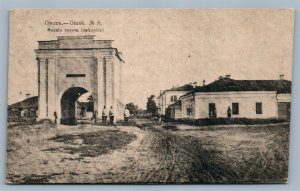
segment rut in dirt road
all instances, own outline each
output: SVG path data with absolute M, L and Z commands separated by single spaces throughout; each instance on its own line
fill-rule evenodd
M 147 128 L 153 135 L 151 142 L 152 147 L 151 148 L 160 162 L 155 171 L 151 172 L 149 176 L 145 178 L 145 182 L 152 183 L 201 183 L 219 183 L 224 181 L 229 182 L 234 182 L 238 176 L 235 172 L 230 170 L 230 168 L 222 159 L 218 157 L 217 153 L 212 153 L 205 150 L 202 147 L 196 139 L 191 137 L 184 137 L 178 136 L 166 131 L 156 128 Z

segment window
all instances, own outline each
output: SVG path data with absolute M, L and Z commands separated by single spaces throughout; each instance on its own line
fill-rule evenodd
M 232 103 L 232 114 L 235 115 L 239 115 L 239 103 Z
M 192 105 L 187 105 L 186 107 L 187 115 L 192 115 Z
M 66 77 L 86 77 L 86 75 L 84 74 L 66 74 Z
M 177 96 L 176 95 L 174 96 L 170 96 L 170 102 L 176 102 L 177 100 Z
M 215 103 L 209 103 L 209 117 L 214 117 L 216 114 L 216 108 Z
M 256 102 L 256 114 L 262 114 L 262 103 L 260 102 Z

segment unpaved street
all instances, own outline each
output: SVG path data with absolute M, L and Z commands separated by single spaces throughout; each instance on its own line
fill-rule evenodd
M 275 125 L 255 127 L 209 127 L 197 128 L 186 126 L 182 128 L 178 125 L 171 124 L 171 128 L 166 124 L 154 122 L 149 120 L 136 120 L 138 127 L 130 126 L 103 127 L 86 124 L 70 127 L 45 124 L 24 127 L 16 126 L 9 129 L 7 181 L 11 183 L 63 183 L 67 182 L 86 183 L 234 183 L 286 181 L 287 168 L 288 138 L 289 133 L 288 125 Z

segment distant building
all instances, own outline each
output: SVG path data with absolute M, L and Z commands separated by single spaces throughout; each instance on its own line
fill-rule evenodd
M 169 106 L 167 109 L 167 113 L 166 115 L 171 119 L 178 119 L 182 118 L 182 111 L 181 100 L 179 100 L 174 103 L 170 105 Z
M 19 102 L 12 104 L 8 106 L 8 117 L 16 117 L 31 117 L 36 118 L 38 113 L 38 96 L 33 96 L 35 97 L 31 97 Z
M 178 100 L 179 100 L 179 97 L 193 91 L 194 87 L 194 85 L 192 84 L 186 84 L 186 85 L 178 87 L 174 87 L 170 89 L 161 91 L 160 94 L 157 99 L 158 99 L 158 112 L 160 115 L 164 115 L 166 114 L 166 110 L 168 107 L 170 105 L 174 103 Z
M 179 114 L 174 118 L 188 118 L 195 119 L 212 117 L 215 111 L 216 117 L 221 117 L 226 118 L 228 107 L 231 109 L 231 117 L 236 118 L 271 118 L 290 119 L 291 89 L 291 81 L 282 79 L 278 80 L 235 80 L 228 77 L 221 77 L 216 81 L 204 86 L 200 86 L 180 97 L 180 102 L 177 103 L 181 105 L 181 116 Z M 176 104 L 170 108 L 174 108 L 174 112 L 179 113 L 178 109 L 180 107 Z
M 93 102 L 81 102 L 77 101 L 76 103 L 75 101 L 76 114 L 76 118 L 79 119 L 90 119 L 92 117 L 93 111 Z

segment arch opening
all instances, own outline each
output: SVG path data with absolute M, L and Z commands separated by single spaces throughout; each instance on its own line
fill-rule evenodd
M 60 122 L 61 124 L 70 125 L 76 125 L 78 120 L 85 116 L 87 111 L 93 110 L 94 106 L 93 99 L 92 95 L 87 90 L 81 87 L 74 87 L 67 89 L 63 94 L 61 98 L 61 117 Z M 85 99 L 80 97 L 84 97 L 88 95 L 88 92 L 90 96 L 86 97 L 88 104 L 87 104 L 81 101 Z

